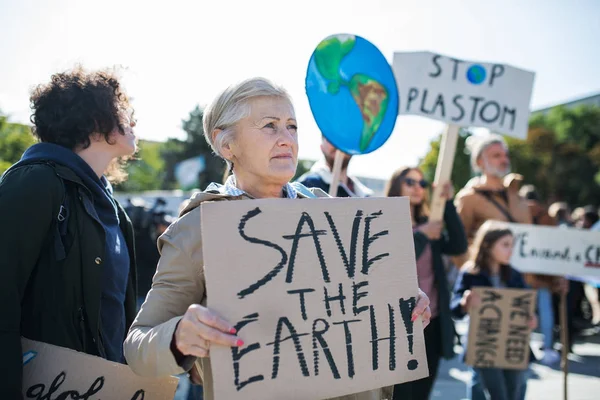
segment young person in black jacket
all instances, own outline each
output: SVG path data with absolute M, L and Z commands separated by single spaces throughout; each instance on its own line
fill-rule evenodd
M 411 400 L 425 400 L 429 398 L 437 374 L 440 358 L 451 359 L 454 355 L 454 341 L 456 334 L 450 312 L 450 290 L 442 255 L 459 255 L 467 251 L 467 238 L 461 221 L 453 204 L 453 192 L 450 182 L 444 188 L 443 197 L 447 200 L 444 216 L 444 225 L 441 221 L 428 221 L 429 211 L 427 190 L 428 184 L 419 168 L 406 168 L 396 170 L 387 186 L 386 193 L 387 197 L 406 196 L 410 199 L 419 286 L 429 296 L 432 315 L 430 324 L 425 330 L 425 344 L 430 376 L 420 380 L 396 385 L 394 391 L 394 399 Z M 445 223 L 446 230 L 442 230 Z
M 479 228 L 473 244 L 471 259 L 463 266 L 455 285 L 451 306 L 452 312 L 456 318 L 464 318 L 472 307 L 482 300 L 471 289 L 475 287 L 518 288 L 526 288 L 527 286 L 521 274 L 510 266 L 509 262 L 512 255 L 514 240 L 512 230 L 494 227 L 493 221 L 488 221 Z M 494 400 L 519 400 L 525 398 L 526 382 L 526 371 L 495 368 L 475 368 L 476 375 L 489 399 Z M 537 325 L 537 317 L 533 314 L 529 321 L 529 328 L 534 329 Z M 471 399 L 471 394 L 468 390 L 468 398 Z
M 27 149 L 19 162 L 10 168 L 0 180 L 0 329 L 0 398 L 21 399 L 22 381 L 22 354 L 21 337 L 56 345 L 98 356 L 117 362 L 124 362 L 123 341 L 136 313 L 136 281 L 133 230 L 127 215 L 114 198 L 110 181 L 119 182 L 125 178 L 121 162 L 136 152 L 136 138 L 133 132 L 134 124 L 128 98 L 114 73 L 110 71 L 90 72 L 77 68 L 72 71 L 53 75 L 50 82 L 36 87 L 31 97 L 33 132 L 40 142 Z

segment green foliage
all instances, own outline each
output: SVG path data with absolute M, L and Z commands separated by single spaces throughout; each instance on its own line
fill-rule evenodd
M 163 185 L 163 189 L 170 189 L 179 188 L 175 176 L 175 168 L 176 164 L 187 159 L 198 156 L 204 156 L 206 167 L 204 171 L 199 174 L 198 181 L 198 187 L 203 190 L 210 182 L 222 182 L 225 167 L 225 163 L 221 158 L 213 154 L 212 150 L 204 137 L 204 133 L 202 121 L 203 111 L 199 106 L 196 106 L 187 119 L 183 121 L 183 129 L 186 133 L 186 140 L 180 140 L 171 138 L 165 143 L 161 153 L 165 163 L 165 177 Z
M 549 203 L 556 201 L 565 201 L 573 207 L 589 204 L 599 204 L 600 200 L 600 107 L 582 106 L 571 109 L 560 107 L 554 108 L 547 114 L 536 114 L 531 117 L 527 141 L 506 137 L 511 157 L 513 171 L 523 175 L 526 183 L 535 185 L 542 199 Z M 464 145 L 467 134 L 459 138 L 452 177 L 454 184 L 459 188 L 465 185 L 471 175 L 468 156 L 464 151 Z M 428 179 L 433 179 L 439 153 L 440 137 L 431 142 L 431 148 L 422 161 L 422 168 Z
M 472 134 L 467 130 L 461 130 L 460 129 L 451 178 L 456 192 L 465 185 L 472 176 L 470 164 L 470 158 L 466 151 L 466 139 Z M 426 179 L 431 182 L 434 182 L 435 173 L 440 149 L 441 135 L 431 142 L 429 151 L 420 162 L 420 166 Z
M 0 175 L 13 164 L 19 160 L 24 151 L 36 141 L 30 132 L 30 128 L 26 125 L 9 122 L 7 117 L 0 114 Z
M 130 162 L 127 167 L 127 171 L 129 176 L 127 181 L 117 187 L 118 190 L 128 192 L 136 192 L 161 189 L 165 174 L 164 170 L 165 162 L 161 156 L 161 150 L 165 143 L 146 141 L 141 140 L 139 144 L 139 151 L 135 159 Z

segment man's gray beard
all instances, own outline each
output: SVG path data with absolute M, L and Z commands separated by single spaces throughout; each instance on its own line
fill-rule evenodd
M 490 175 L 501 179 L 508 175 L 511 171 L 511 167 L 510 165 L 505 169 L 499 169 L 488 165 L 487 161 L 484 161 L 484 170 L 486 175 Z

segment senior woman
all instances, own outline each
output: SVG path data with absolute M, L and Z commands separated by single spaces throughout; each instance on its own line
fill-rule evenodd
M 298 146 L 297 127 L 294 111 L 289 94 L 262 78 L 254 78 L 228 88 L 205 110 L 203 123 L 205 136 L 215 153 L 225 159 L 232 174 L 224 185 L 212 184 L 203 192 L 194 195 L 179 217 L 159 239 L 160 259 L 151 289 L 125 341 L 124 350 L 128 364 L 136 374 L 147 376 L 175 375 L 189 372 L 193 382 L 204 384 L 204 399 L 213 400 L 212 375 L 208 358 L 210 345 L 243 346 L 242 338 L 237 336 L 231 323 L 219 317 L 205 307 L 207 303 L 201 240 L 200 204 L 205 201 L 244 200 L 267 198 L 308 198 L 319 197 L 318 190 L 309 190 L 301 185 L 289 183 L 296 171 Z M 422 291 L 412 317 L 422 316 L 425 326 L 430 319 L 429 300 Z M 338 399 L 369 400 L 384 399 L 383 388 Z

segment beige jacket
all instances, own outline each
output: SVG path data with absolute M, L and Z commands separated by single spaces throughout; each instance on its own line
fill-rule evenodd
M 463 223 L 469 244 L 471 245 L 478 229 L 488 220 L 504 221 L 508 222 L 508 218 L 494 204 L 477 190 L 490 189 L 478 183 L 477 178 L 466 185 L 457 195 L 455 199 L 455 205 L 458 213 Z M 527 200 L 519 195 L 519 186 L 523 179 L 522 175 L 514 174 L 508 174 L 504 180 L 504 184 L 508 200 L 508 204 L 500 194 L 494 194 L 493 197 L 503 208 L 509 212 L 514 220 L 519 223 L 527 224 L 531 224 L 531 217 Z M 454 257 L 453 261 L 457 267 L 461 267 L 468 258 L 468 253 L 461 256 Z
M 190 372 L 191 380 L 198 384 L 202 383 L 206 400 L 214 400 L 211 368 L 208 358 L 195 359 L 190 371 L 185 371 L 176 361 L 171 351 L 170 346 L 177 324 L 191 304 L 207 305 L 202 249 L 200 204 L 205 201 L 246 200 L 252 199 L 246 195 L 234 197 L 221 194 L 197 193 L 183 211 L 181 217 L 169 227 L 159 239 L 158 245 L 161 255 L 151 289 L 127 336 L 124 346 L 124 351 L 127 362 L 132 370 L 140 376 L 154 377 L 174 375 Z M 338 400 L 378 400 L 391 399 L 393 387 L 335 398 Z M 316 196 L 326 195 L 319 191 Z

